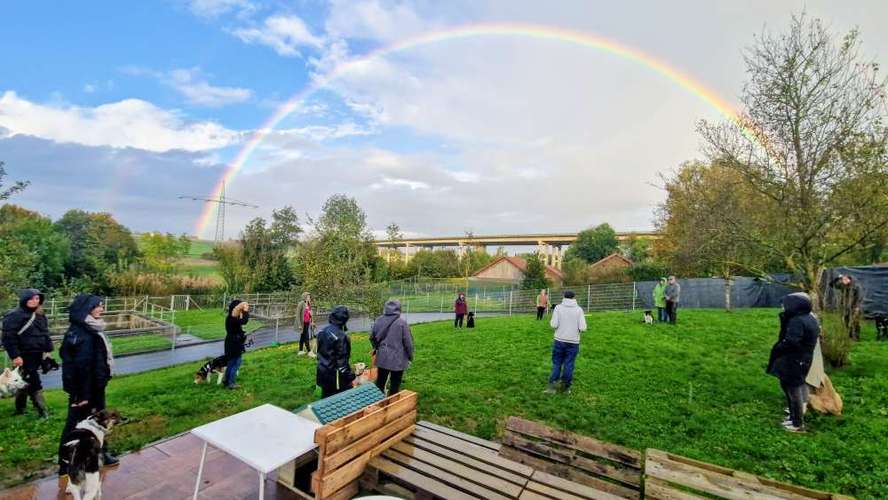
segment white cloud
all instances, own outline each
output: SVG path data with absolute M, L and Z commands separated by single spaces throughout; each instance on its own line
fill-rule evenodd
M 370 39 L 380 41 L 389 41 L 408 38 L 413 35 L 429 29 L 430 23 L 420 18 L 410 3 L 398 1 L 362 0 L 332 0 L 330 8 L 330 13 L 326 23 L 326 29 L 329 36 L 337 38 L 358 39 Z
M 156 152 L 175 150 L 198 151 L 217 149 L 237 143 L 242 135 L 211 121 L 188 122 L 179 114 L 159 108 L 148 102 L 137 99 L 127 99 L 94 107 L 83 107 L 65 104 L 42 104 L 29 101 L 20 97 L 14 91 L 5 91 L 0 98 L 0 127 L 8 128 L 12 135 L 29 135 L 64 143 L 73 143 L 91 146 L 131 147 Z
M 322 46 L 324 40 L 312 34 L 302 19 L 294 15 L 274 15 L 265 19 L 263 25 L 259 27 L 234 29 L 232 33 L 246 43 L 256 43 L 269 46 L 282 56 L 301 56 L 300 47 L 311 47 L 318 48 Z
M 217 107 L 249 100 L 253 95 L 251 90 L 237 87 L 212 86 L 203 76 L 199 68 L 173 70 L 163 77 L 162 81 L 176 90 L 186 98 L 189 103 L 200 106 Z

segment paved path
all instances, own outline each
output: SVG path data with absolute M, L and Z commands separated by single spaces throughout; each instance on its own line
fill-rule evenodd
M 115 374 L 119 375 L 137 373 L 218 356 L 222 354 L 224 349 L 222 340 L 183 346 L 179 343 L 175 349 L 117 357 L 115 361 Z M 282 343 L 298 341 L 298 335 L 291 326 L 279 327 L 276 334 L 273 322 L 266 321 L 272 325 L 253 331 L 254 345 L 251 349 L 270 346 L 277 342 Z M 401 315 L 408 323 L 414 324 L 451 319 L 452 313 L 413 313 Z M 367 332 L 372 324 L 367 317 L 358 317 L 349 322 L 350 332 Z M 53 389 L 61 387 L 61 371 L 55 371 L 42 377 L 44 388 Z M 498 314 L 479 313 L 478 317 Z

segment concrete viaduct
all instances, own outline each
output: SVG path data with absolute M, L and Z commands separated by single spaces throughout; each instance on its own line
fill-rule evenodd
M 461 254 L 468 248 L 485 248 L 489 246 L 536 246 L 538 254 L 543 258 L 545 264 L 561 269 L 564 255 L 563 248 L 575 242 L 577 238 L 577 233 L 548 233 L 544 234 L 508 235 L 407 238 L 398 241 L 378 240 L 373 242 L 382 254 L 387 249 L 396 249 L 403 254 L 405 262 L 410 260 L 415 252 L 420 250 L 446 247 L 455 248 Z M 617 234 L 618 240 L 622 242 L 632 238 L 645 238 L 654 239 L 659 238 L 659 234 L 655 232 L 622 232 Z

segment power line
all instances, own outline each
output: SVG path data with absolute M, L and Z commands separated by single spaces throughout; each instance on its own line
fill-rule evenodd
M 177 198 L 182 199 L 186 199 L 196 201 L 200 201 L 218 204 L 217 210 L 216 229 L 214 241 L 217 244 L 224 242 L 225 223 L 226 211 L 226 206 L 230 205 L 235 206 L 239 206 L 251 208 L 259 208 L 258 206 L 245 202 L 228 198 L 225 195 L 225 185 L 223 182 L 220 194 L 218 198 L 210 198 L 198 196 L 194 196 L 182 195 Z

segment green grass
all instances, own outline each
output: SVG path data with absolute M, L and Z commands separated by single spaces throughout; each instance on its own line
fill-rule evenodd
M 190 246 L 189 251 L 186 255 L 192 258 L 202 258 L 203 254 L 207 253 L 211 253 L 214 247 L 214 243 L 212 241 L 202 240 L 197 240 L 193 239 Z
M 642 325 L 638 314 L 600 313 L 590 315 L 577 363 L 573 395 L 567 397 L 542 395 L 550 365 L 551 330 L 530 316 L 478 319 L 478 329 L 455 332 L 447 322 L 415 326 L 416 362 L 405 376 L 405 387 L 420 393 L 420 417 L 486 438 L 499 437 L 506 416 L 517 415 L 641 450 L 650 447 L 796 484 L 866 498 L 888 497 L 888 376 L 888 342 L 876 343 L 870 326 L 852 352 L 849 366 L 830 375 L 845 401 L 845 414 L 840 417 L 809 415 L 809 434 L 794 435 L 781 430 L 783 399 L 776 380 L 762 372 L 777 331 L 775 310 L 745 310 L 732 313 L 684 310 L 678 327 Z M 294 345 L 247 353 L 239 379 L 242 389 L 228 392 L 215 386 L 195 386 L 190 379 L 197 362 L 142 374 L 115 378 L 108 388 L 108 402 L 134 421 L 113 431 L 110 441 L 116 451 L 136 449 L 155 440 L 266 402 L 290 409 L 314 399 L 314 363 L 308 358 L 296 358 Z M 50 466 L 63 420 L 63 393 L 47 391 L 53 417 L 47 422 L 8 418 L 13 401 L 0 402 L 0 484 L 12 485 Z M 353 335 L 352 362 L 369 361 L 367 335 Z
M 188 333 L 207 340 L 220 339 L 225 337 L 225 331 L 224 327 L 225 317 L 225 312 L 221 309 L 192 309 L 188 311 L 176 311 L 175 324 L 179 326 L 183 333 Z M 243 329 L 249 333 L 263 326 L 260 321 L 253 319 Z
M 150 351 L 167 348 L 171 348 L 172 344 L 170 337 L 166 334 L 144 334 L 142 335 L 135 335 L 123 337 L 112 337 L 111 341 L 114 354 L 117 355 Z
M 221 279 L 221 275 L 219 272 L 218 262 L 213 260 L 194 258 L 189 257 L 181 259 L 178 264 L 179 268 L 179 273 L 190 276 L 203 277 L 212 277 Z

